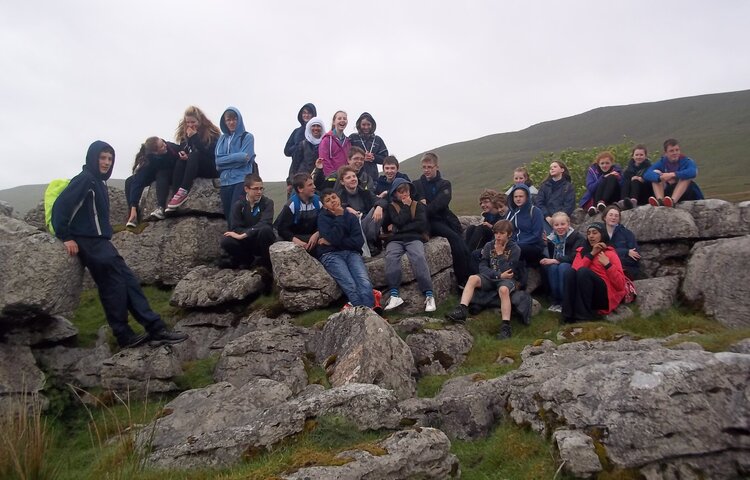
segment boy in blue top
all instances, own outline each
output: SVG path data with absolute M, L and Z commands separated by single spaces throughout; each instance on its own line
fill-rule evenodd
M 698 171 L 696 163 L 691 159 L 681 154 L 681 149 L 676 139 L 669 139 L 664 142 L 664 149 L 665 155 L 648 169 L 644 175 L 645 180 L 652 183 L 654 195 L 648 199 L 651 206 L 661 206 L 672 207 L 681 200 L 699 200 L 704 198 L 702 192 L 694 180 L 697 176 Z
M 255 167 L 254 136 L 246 131 L 242 117 L 238 109 L 229 106 L 222 115 L 220 122 L 221 135 L 216 143 L 215 157 L 216 167 L 219 173 L 221 188 L 220 195 L 225 216 L 229 229 L 233 228 L 231 221 L 231 210 L 233 205 L 244 196 L 244 178 L 250 174 L 258 174 Z
M 159 315 L 151 309 L 138 280 L 110 241 L 113 233 L 109 218 L 109 200 L 106 182 L 111 175 L 115 157 L 114 148 L 102 141 L 96 141 L 89 146 L 83 171 L 72 179 L 67 187 L 57 198 L 52 208 L 52 223 L 56 236 L 63 241 L 67 253 L 71 256 L 78 256 L 83 264 L 89 271 L 96 285 L 107 320 L 121 348 L 135 347 L 149 340 L 154 344 L 175 344 L 189 338 L 185 333 L 169 332 Z M 138 335 L 128 326 L 128 310 L 145 329 L 147 333 Z
M 333 189 L 326 189 L 321 194 L 321 200 L 323 207 L 318 216 L 318 229 L 319 233 L 318 248 L 319 259 L 328 273 L 332 276 L 346 296 L 351 306 L 365 306 L 373 309 L 375 301 L 371 282 L 361 254 L 364 238 L 358 218 L 343 207 L 338 195 Z

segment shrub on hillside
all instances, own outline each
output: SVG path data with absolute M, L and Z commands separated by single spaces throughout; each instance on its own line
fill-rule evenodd
M 530 178 L 537 187 L 549 176 L 549 164 L 555 160 L 561 160 L 567 167 L 576 190 L 576 203 L 580 200 L 585 191 L 585 181 L 588 168 L 593 162 L 597 154 L 603 151 L 612 151 L 618 165 L 625 169 L 630 159 L 631 151 L 635 144 L 632 140 L 627 140 L 622 143 L 614 145 L 584 149 L 566 149 L 559 153 L 549 152 L 543 153 L 534 158 L 528 167 Z

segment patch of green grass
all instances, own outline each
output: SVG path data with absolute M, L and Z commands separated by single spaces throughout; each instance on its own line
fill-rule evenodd
M 99 328 L 108 323 L 96 289 L 82 291 L 80 303 L 71 320 L 78 330 L 78 342 L 81 347 L 90 347 L 95 344 Z M 168 304 L 172 294 L 172 289 L 163 289 L 153 286 L 144 286 L 143 290 L 153 310 L 161 315 L 166 323 L 173 325 L 180 314 L 180 310 Z M 130 314 L 129 322 L 134 331 L 143 333 L 143 329 Z M 117 346 L 110 332 L 109 338 L 112 345 Z
M 191 389 L 202 388 L 215 383 L 213 377 L 214 370 L 219 358 L 217 355 L 202 359 L 186 362 L 182 366 L 183 374 L 173 380 L 180 390 L 187 390 Z
M 318 384 L 323 386 L 327 389 L 331 388 L 331 385 L 328 379 L 326 371 L 324 367 L 316 363 L 312 354 L 309 355 L 313 358 L 303 358 L 305 370 L 308 378 L 308 384 Z
M 324 324 L 331 315 L 339 312 L 340 308 L 333 307 L 319 310 L 311 310 L 300 314 L 294 317 L 292 321 L 294 325 L 308 328 L 312 328 L 317 324 Z
M 461 466 L 462 478 L 467 480 L 506 479 L 527 480 L 550 479 L 567 479 L 572 478 L 562 474 L 555 475 L 559 465 L 553 446 L 542 437 L 533 431 L 518 426 L 510 422 L 502 422 L 488 438 L 472 441 L 453 440 L 452 451 L 458 458 Z

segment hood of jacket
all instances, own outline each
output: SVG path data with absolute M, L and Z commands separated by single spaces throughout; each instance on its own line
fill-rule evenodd
M 546 238 L 550 241 L 554 243 L 556 243 L 559 241 L 564 243 L 567 239 L 575 230 L 573 227 L 569 226 L 568 230 L 567 231 L 563 237 L 559 238 L 557 234 L 554 230 L 549 234 L 548 234 Z
M 415 188 L 413 183 L 403 178 L 396 177 L 393 181 L 388 195 L 390 199 L 395 200 L 394 195 L 399 186 L 403 184 L 408 184 L 410 189 L 410 194 L 413 199 L 415 192 Z
M 529 187 L 522 183 L 521 184 L 517 184 L 512 187 L 510 192 L 507 197 L 507 204 L 510 211 L 513 212 L 530 208 L 531 204 L 531 195 Z M 526 199 L 524 204 L 518 207 L 513 200 L 513 194 L 518 190 L 522 190 L 526 192 Z
M 309 142 L 314 145 L 319 145 L 326 131 L 325 126 L 323 120 L 319 117 L 314 117 L 306 124 L 305 129 L 305 139 Z M 321 134 L 320 138 L 315 138 L 312 134 L 311 129 L 313 125 L 317 125 L 321 126 Z
M 104 181 L 109 179 L 113 171 L 115 159 L 115 153 L 113 147 L 104 141 L 98 140 L 92 143 L 89 147 L 86 156 L 86 163 L 83 168 L 84 171 L 87 171 L 95 177 Z M 104 151 L 109 151 L 112 155 L 112 163 L 107 173 L 103 175 L 99 170 L 99 156 Z
M 305 123 L 302 117 L 303 110 L 308 109 L 311 113 L 311 117 L 316 117 L 317 115 L 317 111 L 315 105 L 311 103 L 305 103 L 300 109 L 297 116 L 298 122 L 299 122 L 301 126 L 305 126 Z
M 359 117 L 356 122 L 356 127 L 357 131 L 360 135 L 371 136 L 375 135 L 376 127 L 376 123 L 372 115 L 367 112 L 363 112 Z M 361 123 L 363 119 L 367 119 L 372 125 L 371 131 L 367 134 L 363 134 L 361 130 Z
M 227 136 L 232 135 L 242 135 L 246 131 L 243 119 L 241 114 L 237 108 L 230 106 L 222 113 L 220 121 L 220 128 L 222 133 Z M 237 125 L 235 130 L 233 133 L 229 131 L 227 127 L 224 119 L 224 115 L 230 111 L 235 113 L 237 117 Z

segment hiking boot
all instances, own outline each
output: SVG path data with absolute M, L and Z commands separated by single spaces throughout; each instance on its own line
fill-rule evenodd
M 118 339 L 118 344 L 121 349 L 132 348 L 136 347 L 143 344 L 147 341 L 149 337 L 146 333 L 140 334 L 131 333 L 130 335 L 121 339 Z
M 392 310 L 400 306 L 404 303 L 404 301 L 401 297 L 397 296 L 391 296 L 388 301 L 384 309 L 386 311 Z
M 425 312 L 434 312 L 436 309 L 436 304 L 435 299 L 433 296 L 429 296 L 425 298 Z
M 603 202 L 598 202 L 597 206 L 596 207 L 599 213 L 600 212 L 604 212 L 604 211 L 606 208 L 606 204 Z
M 158 207 L 152 212 L 151 212 L 148 218 L 150 219 L 163 220 L 166 218 L 163 207 Z
M 166 329 L 162 329 L 155 332 L 149 334 L 149 346 L 156 346 L 168 344 L 176 344 L 180 343 L 184 341 L 188 338 L 187 334 L 180 332 L 169 331 Z
M 510 322 L 506 321 L 502 321 L 500 332 L 496 337 L 497 339 L 502 340 L 511 338 L 512 334 L 512 332 Z
M 596 207 L 592 206 L 588 208 L 588 216 L 593 217 L 598 211 Z
M 447 319 L 455 323 L 465 323 L 468 315 L 468 307 L 461 304 L 458 304 L 452 311 L 445 315 L 446 319 Z
M 669 196 L 665 196 L 662 201 L 663 206 L 671 208 L 674 207 L 674 203 L 673 199 Z
M 188 197 L 189 191 L 182 188 L 179 188 L 173 197 L 169 202 L 167 206 L 167 211 L 175 210 L 181 206 L 185 203 Z

